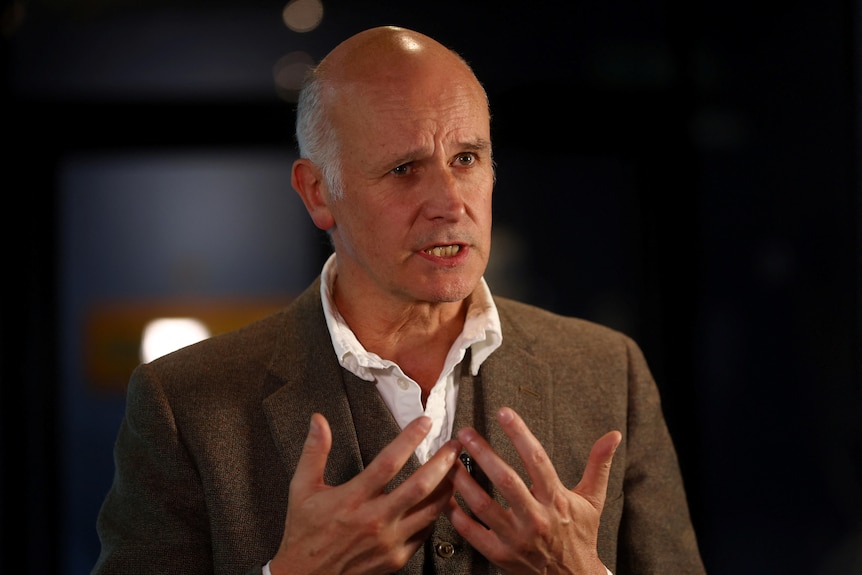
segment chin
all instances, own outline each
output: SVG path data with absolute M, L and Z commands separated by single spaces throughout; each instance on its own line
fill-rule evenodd
M 441 303 L 451 303 L 463 301 L 472 294 L 478 284 L 478 279 L 471 281 L 448 281 L 431 289 L 430 300 Z

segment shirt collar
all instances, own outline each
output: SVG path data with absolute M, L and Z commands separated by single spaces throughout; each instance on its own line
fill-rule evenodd
M 470 369 L 473 375 L 477 375 L 481 364 L 502 344 L 502 331 L 498 312 L 489 288 L 484 278 L 480 278 L 479 284 L 469 298 L 466 319 L 462 332 L 453 344 L 447 357 L 444 371 L 460 361 L 468 348 L 472 348 Z M 320 291 L 324 313 L 334 349 L 341 365 L 362 379 L 374 381 L 373 369 L 389 369 L 394 363 L 366 350 L 359 341 L 337 309 L 333 295 L 334 282 L 337 275 L 337 262 L 334 252 L 324 264 L 321 274 L 321 284 Z

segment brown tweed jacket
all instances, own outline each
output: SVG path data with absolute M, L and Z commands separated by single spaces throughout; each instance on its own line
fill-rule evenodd
M 371 383 L 357 379 L 338 365 L 323 318 L 318 280 L 286 309 L 241 329 L 183 349 L 137 369 L 129 382 L 126 414 L 115 445 L 116 475 L 96 523 L 103 547 L 93 574 L 257 574 L 278 548 L 283 529 L 289 486 L 313 412 L 324 413 L 333 430 L 333 447 L 324 477 L 330 485 L 342 483 L 357 474 L 400 430 Z M 600 558 L 617 575 L 636 574 L 679 575 L 704 573 L 691 523 L 675 452 L 662 415 L 659 394 L 637 345 L 621 333 L 581 320 L 563 317 L 520 303 L 497 297 L 504 337 L 502 346 L 483 365 L 477 377 L 462 373 L 455 426 L 474 425 L 523 476 L 521 462 L 495 421 L 495 411 L 506 404 L 519 412 L 547 449 L 563 482 L 572 487 L 579 481 L 592 443 L 608 430 L 619 429 L 624 437 L 614 459 L 598 541 Z M 461 539 L 442 515 L 432 535 L 400 573 L 498 573 Z M 447 558 L 434 551 L 440 542 L 452 543 L 456 552 Z M 393 486 L 417 468 L 415 456 L 393 482 Z

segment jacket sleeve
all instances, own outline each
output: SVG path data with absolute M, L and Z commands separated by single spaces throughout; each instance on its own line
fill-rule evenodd
M 618 558 L 615 575 L 701 575 L 705 573 L 691 521 L 685 492 L 676 453 L 662 411 L 659 392 L 640 349 L 633 341 L 627 339 L 629 384 L 626 448 L 626 465 L 623 489 L 624 504 L 619 533 Z
M 132 374 L 127 393 L 126 413 L 120 427 L 114 449 L 115 469 L 113 484 L 104 502 L 97 520 L 97 530 L 103 546 L 92 574 L 157 573 L 211 574 L 213 570 L 209 530 L 202 485 L 191 458 L 184 446 L 170 406 L 160 386 L 149 378 L 146 364 Z

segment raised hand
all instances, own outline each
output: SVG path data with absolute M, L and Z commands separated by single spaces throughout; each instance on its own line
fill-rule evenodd
M 452 498 L 446 513 L 456 529 L 475 549 L 508 574 L 558 574 L 605 575 L 607 571 L 597 555 L 597 542 L 599 521 L 605 500 L 609 474 L 614 452 L 621 441 L 621 433 L 612 430 L 596 441 L 592 448 L 584 474 L 578 485 L 571 489 L 562 484 L 544 449 L 520 417 L 510 408 L 502 408 L 498 414 L 498 420 L 523 461 L 532 484 L 529 488 L 508 464 L 496 454 L 486 440 L 471 428 L 462 429 L 457 435 L 464 447 L 505 499 L 509 506 L 506 510 L 490 497 L 462 466 L 453 467 L 454 484 L 467 505 L 484 526 L 468 516 Z
M 322 479 L 332 442 L 331 431 L 325 417 L 314 413 L 296 471 L 291 481 L 284 535 L 278 553 L 270 563 L 271 575 L 390 573 L 403 567 L 422 543 L 433 523 L 443 511 L 454 492 L 448 475 L 462 448 L 457 440 L 451 440 L 404 482 L 387 495 L 384 488 L 403 466 L 431 427 L 430 419 L 423 416 L 410 423 L 359 475 L 339 486 L 327 486 Z

